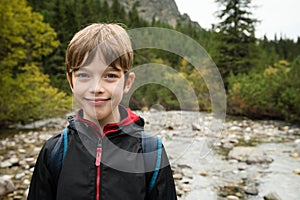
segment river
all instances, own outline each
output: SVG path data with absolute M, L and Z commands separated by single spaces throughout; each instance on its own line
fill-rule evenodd
M 248 199 L 253 200 L 264 199 L 300 200 L 300 131 L 299 127 L 282 122 L 266 120 L 258 121 L 242 118 L 227 118 L 223 121 L 216 120 L 208 113 L 201 113 L 177 111 L 160 112 L 156 111 L 136 112 L 146 120 L 146 130 L 161 136 L 171 163 L 179 200 L 195 200 L 202 199 L 209 200 Z M 15 189 L 3 199 L 25 199 L 36 157 L 44 141 L 63 128 L 67 122 L 63 119 L 53 119 L 41 126 L 39 130 L 23 132 L 0 139 L 0 158 L 1 162 L 0 171 L 1 177 L 11 178 Z

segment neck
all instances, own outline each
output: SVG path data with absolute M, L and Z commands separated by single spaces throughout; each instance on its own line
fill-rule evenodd
M 104 118 L 106 119 L 98 120 L 98 122 L 99 124 L 102 130 L 103 130 L 106 125 L 110 124 L 114 124 L 120 122 L 121 118 L 120 111 L 119 113 L 119 109 L 117 106 L 110 115 L 111 116 Z

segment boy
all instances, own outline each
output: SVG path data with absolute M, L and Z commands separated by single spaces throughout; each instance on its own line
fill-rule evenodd
M 148 199 L 159 200 L 170 200 L 177 199 L 172 174 L 165 151 L 162 149 L 160 166 L 153 188 L 149 191 L 149 186 L 153 176 L 153 172 L 146 169 L 143 153 L 142 139 L 144 120 L 129 110 L 120 105 L 123 95 L 127 93 L 133 84 L 135 76 L 130 70 L 132 66 L 133 54 L 129 37 L 124 29 L 118 24 L 92 24 L 75 34 L 68 47 L 66 54 L 66 62 L 67 78 L 74 96 L 79 108 L 75 116 L 68 118 L 69 124 L 67 131 L 67 142 L 68 146 L 62 160 L 61 169 L 55 174 L 52 165 L 58 163 L 57 159 L 53 161 L 52 154 L 59 141 L 60 135 L 55 136 L 46 142 L 39 155 L 32 178 L 28 198 L 30 200 L 45 200 L 49 199 L 66 200 L 95 200 L 117 200 L 121 199 L 136 200 Z

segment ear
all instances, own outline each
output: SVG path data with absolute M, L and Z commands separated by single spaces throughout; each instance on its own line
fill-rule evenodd
M 132 72 L 127 72 L 129 73 L 128 76 L 127 80 L 125 81 L 124 92 L 125 94 L 129 92 L 127 91 L 129 91 L 131 87 L 134 82 L 135 78 L 135 74 Z
M 72 92 L 73 92 L 73 88 L 72 77 L 70 77 L 74 74 L 66 73 L 67 79 Z

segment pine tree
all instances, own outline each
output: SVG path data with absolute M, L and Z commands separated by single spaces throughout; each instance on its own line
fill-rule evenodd
M 249 72 L 254 65 L 255 51 L 256 46 L 255 45 L 256 40 L 255 35 L 255 25 L 258 21 L 258 20 L 251 18 L 251 0 L 215 0 L 216 3 L 218 3 L 221 9 L 218 13 L 217 17 L 222 21 L 214 27 L 216 33 L 216 38 L 218 45 L 217 47 L 219 52 L 217 58 L 215 59 L 222 75 L 225 79 L 230 73 L 236 74 L 241 73 L 245 73 Z

